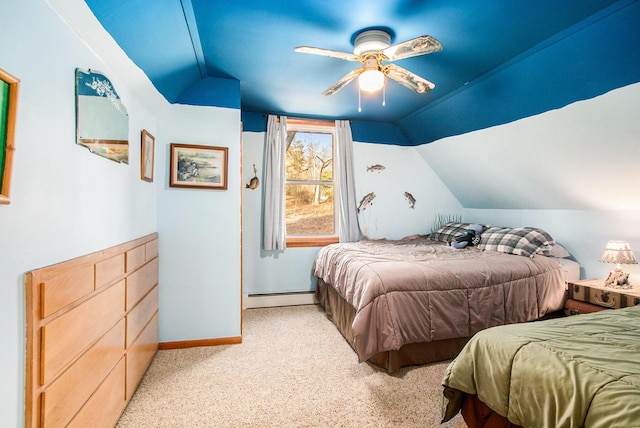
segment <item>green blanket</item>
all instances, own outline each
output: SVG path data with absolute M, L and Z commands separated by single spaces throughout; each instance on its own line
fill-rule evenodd
M 513 423 L 527 427 L 640 427 L 640 306 L 537 322 L 494 327 L 477 333 L 449 366 L 444 377 L 444 421 L 449 420 L 459 411 L 465 393 L 478 395 L 479 399 Z

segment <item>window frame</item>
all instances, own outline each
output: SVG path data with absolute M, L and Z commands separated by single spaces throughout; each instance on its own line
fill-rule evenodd
M 334 193 L 333 202 L 334 226 L 334 233 L 326 235 L 297 235 L 285 233 L 286 246 L 291 248 L 310 247 L 320 247 L 339 242 L 338 229 L 339 231 L 339 184 L 336 179 L 335 158 L 337 150 L 337 136 L 335 122 L 331 121 L 291 118 L 287 118 L 286 127 L 286 132 L 295 131 L 295 132 L 328 134 L 332 134 L 332 155 L 333 169 L 331 182 L 324 182 L 329 183 L 333 186 Z M 307 180 L 286 180 L 286 173 L 282 191 L 286 193 L 285 188 L 288 184 L 309 184 L 316 185 L 316 181 L 310 182 Z M 285 161 L 287 155 L 285 151 Z

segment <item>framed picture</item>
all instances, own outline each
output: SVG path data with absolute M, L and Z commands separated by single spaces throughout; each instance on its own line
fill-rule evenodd
M 155 138 L 149 133 L 143 129 L 141 133 L 141 179 L 149 182 L 153 182 L 154 172 L 154 166 Z
M 227 190 L 228 165 L 228 148 L 224 147 L 219 147 L 183 144 L 170 144 L 170 187 L 209 189 Z
M 12 173 L 13 159 L 13 155 L 15 148 L 15 129 L 16 123 L 19 80 L 0 68 L 0 204 L 10 204 L 10 188 Z

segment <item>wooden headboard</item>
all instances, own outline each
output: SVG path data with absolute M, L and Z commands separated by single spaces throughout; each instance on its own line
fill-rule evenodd
M 158 234 L 153 234 L 110 248 L 26 273 L 26 328 L 25 427 L 114 427 L 158 349 Z

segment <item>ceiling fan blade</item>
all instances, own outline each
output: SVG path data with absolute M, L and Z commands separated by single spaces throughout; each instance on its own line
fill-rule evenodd
M 364 71 L 364 68 L 360 68 L 353 70 L 323 92 L 322 94 L 326 96 L 335 94 L 337 92 L 353 80 Z
M 383 67 L 383 73 L 388 77 L 398 82 L 404 86 L 420 94 L 428 92 L 434 88 L 435 84 L 411 72 L 394 64 L 390 64 Z
M 331 57 L 347 60 L 354 61 L 358 60 L 358 56 L 351 53 L 342 52 L 333 50 L 314 47 L 306 46 L 299 46 L 294 49 L 295 52 L 326 56 Z
M 425 35 L 391 46 L 381 51 L 391 62 L 397 60 L 430 53 L 437 52 L 442 50 L 442 46 L 439 41 L 431 36 Z

